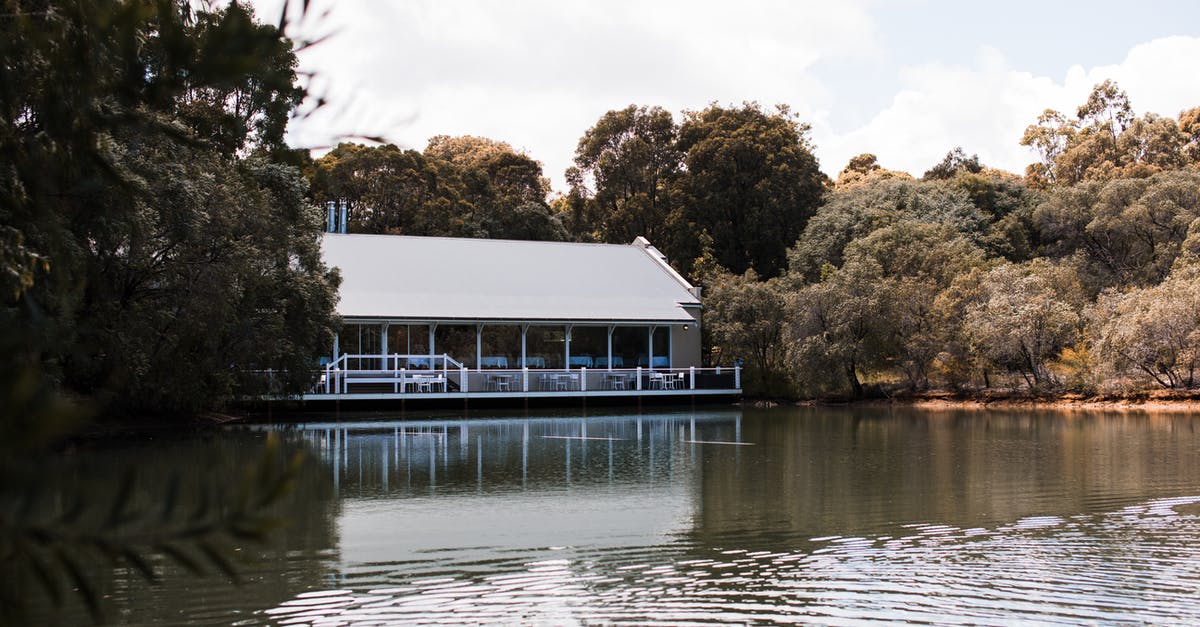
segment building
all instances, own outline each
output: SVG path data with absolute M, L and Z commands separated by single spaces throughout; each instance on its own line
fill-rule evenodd
M 345 321 L 311 399 L 511 396 L 615 396 L 637 394 L 737 394 L 741 374 L 732 368 L 701 368 L 701 294 L 671 267 L 664 256 L 642 237 L 626 245 L 326 233 L 322 246 L 325 263 L 339 269 L 342 279 L 338 312 Z

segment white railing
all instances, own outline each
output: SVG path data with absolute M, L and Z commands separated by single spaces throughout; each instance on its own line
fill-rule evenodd
M 390 384 L 392 393 L 403 395 L 436 392 L 463 394 L 532 393 L 565 392 L 569 393 L 630 392 L 645 394 L 669 394 L 690 391 L 736 391 L 741 389 L 740 368 L 719 367 L 711 368 L 638 368 L 506 369 L 469 369 L 446 355 L 435 355 L 431 364 L 441 368 L 407 368 L 413 364 L 424 366 L 426 362 L 415 359 L 429 359 L 428 355 L 414 356 L 396 355 L 386 356 L 388 369 L 344 367 L 357 358 L 371 358 L 376 364 L 385 357 L 375 356 L 345 356 L 327 367 L 317 390 L 329 394 L 351 394 L 353 384 Z M 413 363 L 405 360 L 410 357 L 414 358 Z
M 367 383 L 392 383 L 395 392 L 400 392 L 411 386 L 423 391 L 440 385 L 441 391 L 447 391 L 451 373 L 459 373 L 464 369 L 464 365 L 445 354 L 435 355 L 390 354 L 385 355 L 345 354 L 325 366 L 324 375 L 318 385 L 328 394 L 348 394 L 350 384 Z

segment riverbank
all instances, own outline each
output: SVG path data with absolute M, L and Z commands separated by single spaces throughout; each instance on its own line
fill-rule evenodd
M 854 406 L 879 407 L 899 405 L 927 410 L 994 409 L 1028 409 L 1066 411 L 1114 411 L 1200 413 L 1200 390 L 1179 391 L 1167 390 L 1157 390 L 1117 394 L 1107 394 L 1091 396 L 1067 393 L 1054 395 L 1041 394 L 1037 395 L 1022 391 L 989 391 L 972 393 L 931 392 L 898 394 L 890 397 L 854 400 L 836 399 L 823 399 L 798 402 L 802 406 Z M 747 400 L 745 404 L 761 404 L 765 402 Z

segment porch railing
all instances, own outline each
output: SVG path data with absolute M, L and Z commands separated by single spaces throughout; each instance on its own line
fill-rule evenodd
M 638 368 L 510 369 L 469 369 L 446 355 L 434 355 L 436 368 L 409 368 L 413 363 L 424 367 L 428 362 L 408 361 L 407 358 L 430 359 L 428 355 L 417 356 L 403 355 L 347 355 L 327 366 L 314 391 L 330 394 L 353 394 L 351 387 L 361 384 L 390 385 L 394 394 L 456 393 L 460 394 L 495 393 L 602 392 L 677 393 L 683 391 L 741 390 L 741 373 L 739 367 Z M 356 359 L 370 359 L 377 365 L 386 359 L 387 368 L 350 368 L 346 366 Z

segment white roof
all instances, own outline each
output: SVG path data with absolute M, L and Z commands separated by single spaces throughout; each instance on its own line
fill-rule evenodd
M 626 245 L 326 233 L 322 247 L 325 263 L 340 269 L 342 280 L 338 312 L 342 317 L 419 320 L 610 321 L 692 322 L 692 316 L 683 308 L 700 306 L 688 283 L 666 264 L 660 253 L 643 238 Z

